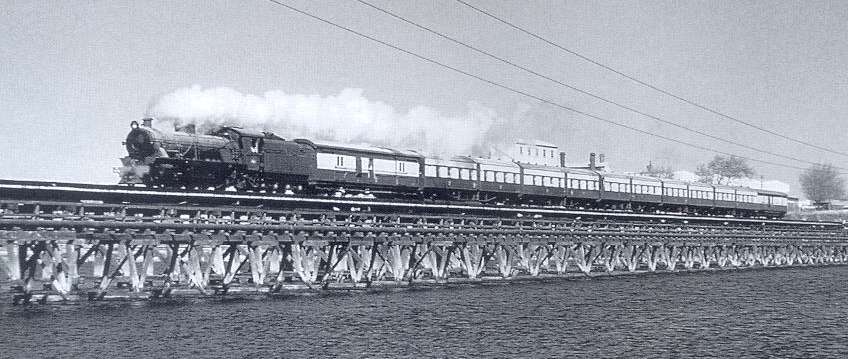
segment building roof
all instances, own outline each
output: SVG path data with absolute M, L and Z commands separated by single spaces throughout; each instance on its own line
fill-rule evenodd
M 516 144 L 531 145 L 546 147 L 553 148 L 558 148 L 558 146 L 554 144 L 547 142 L 539 140 L 530 140 L 516 139 L 515 142 Z

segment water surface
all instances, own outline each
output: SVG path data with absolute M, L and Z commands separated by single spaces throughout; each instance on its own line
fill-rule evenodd
M 739 271 L 567 280 L 367 294 L 306 296 L 270 299 L 186 299 L 164 302 L 104 303 L 19 307 L 0 303 L 0 357 L 279 357 L 627 357 L 848 357 L 848 267 L 830 267 Z

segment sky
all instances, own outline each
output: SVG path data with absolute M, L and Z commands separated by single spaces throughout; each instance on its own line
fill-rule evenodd
M 444 69 L 293 12 L 267 1 L 88 1 L 40 2 L 0 0 L 0 9 L 0 178 L 114 183 L 130 121 L 161 112 L 161 102 L 176 93 L 226 91 L 252 99 L 294 98 L 285 105 L 302 110 L 297 101 L 308 99 L 319 105 L 308 114 L 285 112 L 304 125 L 281 128 L 327 138 L 361 130 L 355 141 L 391 141 L 396 133 L 433 140 L 407 143 L 466 152 L 485 139 L 533 138 L 558 144 L 573 163 L 593 152 L 605 153 L 612 169 L 637 172 L 649 162 L 691 172 L 716 154 L 651 137 L 572 113 Z M 477 6 L 616 69 L 740 119 L 847 154 L 846 131 L 848 103 L 848 1 L 495 1 L 467 0 Z M 638 85 L 520 33 L 451 0 L 403 1 L 369 0 L 374 4 L 555 79 L 664 119 L 765 150 L 848 168 L 848 156 L 812 149 L 731 122 Z M 423 55 L 563 105 L 647 131 L 731 153 L 799 167 L 809 166 L 708 139 L 628 112 L 485 57 L 399 21 L 353 0 L 328 2 L 280 1 Z M 752 162 L 758 176 L 789 183 L 797 196 L 799 170 Z M 324 117 L 321 110 L 352 110 L 359 118 L 349 121 L 343 112 Z M 385 121 L 366 119 L 375 108 Z M 323 121 L 321 126 L 307 125 L 312 121 Z

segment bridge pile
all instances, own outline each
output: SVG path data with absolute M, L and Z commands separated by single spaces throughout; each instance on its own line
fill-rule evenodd
M 229 195 L 214 195 L 215 203 L 182 194 L 140 195 L 122 188 L 106 191 L 45 185 L 7 186 L 0 182 L 0 288 L 11 291 L 14 303 L 86 299 L 151 298 L 185 295 L 284 294 L 320 291 L 346 290 L 587 275 L 720 269 L 845 264 L 848 260 L 848 233 L 842 224 L 600 213 L 524 208 L 497 211 L 446 205 L 416 206 L 330 198 L 318 202 L 289 198 L 281 202 L 267 198 L 250 201 L 241 196 L 224 205 Z

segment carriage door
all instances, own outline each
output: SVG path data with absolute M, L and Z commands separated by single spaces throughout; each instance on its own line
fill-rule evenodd
M 262 149 L 264 142 L 262 138 L 252 137 L 242 137 L 242 143 L 246 166 L 249 171 L 259 171 L 262 166 Z

